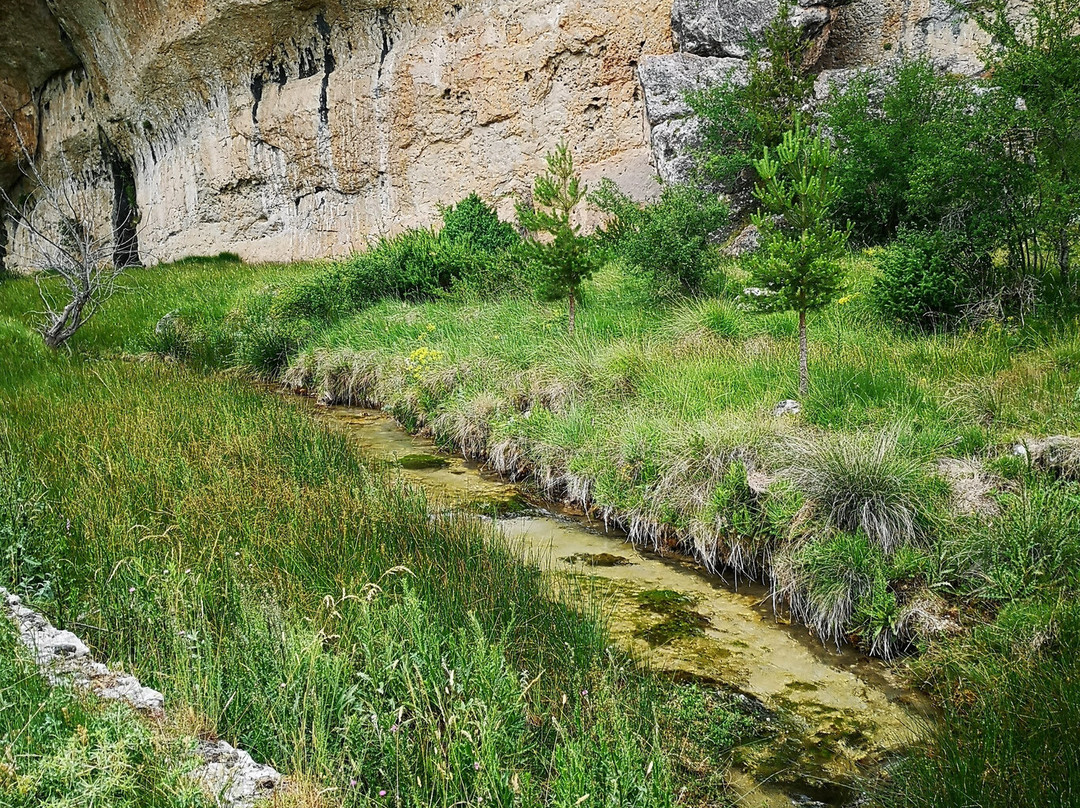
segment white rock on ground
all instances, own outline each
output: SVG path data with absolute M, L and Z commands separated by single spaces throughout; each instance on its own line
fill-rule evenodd
M 42 615 L 23 605 L 19 597 L 0 587 L 0 602 L 4 612 L 17 626 L 21 641 L 33 654 L 42 672 L 51 683 L 69 683 L 102 699 L 124 702 L 139 711 L 156 718 L 164 718 L 164 695 L 156 690 L 143 686 L 136 677 L 116 671 L 93 659 L 87 646 L 74 633 L 56 628 Z M 255 762 L 248 753 L 233 747 L 224 741 L 198 740 L 195 751 L 205 762 L 192 772 L 192 776 L 224 808 L 250 808 L 259 799 L 270 796 L 285 786 L 284 777 L 272 767 Z

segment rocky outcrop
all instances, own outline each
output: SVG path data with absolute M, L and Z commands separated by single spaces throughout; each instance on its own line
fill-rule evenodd
M 438 203 L 453 202 L 473 190 L 510 208 L 508 195 L 525 191 L 548 151 L 565 138 L 589 176 L 616 175 L 630 188 L 647 188 L 654 173 L 643 131 L 643 97 L 635 72 L 644 54 L 670 52 L 669 9 L 660 3 L 623 0 L 506 3 L 495 0 L 388 5 L 362 0 L 314 3 L 309 0 L 185 0 L 104 1 L 58 0 L 51 5 L 82 66 L 77 71 L 61 71 L 38 89 L 42 155 L 67 151 L 83 185 L 97 185 L 111 197 L 115 171 L 102 157 L 102 141 L 115 148 L 129 166 L 138 207 L 140 247 L 149 261 L 231 250 L 250 260 L 283 260 L 344 253 L 363 247 L 373 236 L 433 220 Z
M 129 212 L 138 222 L 138 253 L 148 262 L 230 250 L 249 260 L 282 260 L 347 253 L 378 235 L 434 220 L 438 206 L 476 190 L 510 212 L 510 195 L 526 191 L 547 150 L 567 139 L 588 179 L 611 176 L 637 197 L 651 192 L 655 174 L 669 180 L 686 176 L 696 130 L 681 93 L 739 71 L 749 43 L 775 11 L 778 0 L 593 0 L 460 0 L 456 2 L 361 0 L 11 0 L 0 12 L 0 102 L 12 113 L 0 122 L 0 184 L 17 183 L 19 140 L 47 166 L 62 162 L 73 193 L 86 194 L 104 211 L 103 229 Z M 943 0 L 867 0 L 840 6 L 839 0 L 798 0 L 792 21 L 812 40 L 821 67 L 831 70 L 875 63 L 896 54 L 925 53 L 949 69 L 976 70 L 979 35 Z M 15 231 L 9 242 L 15 264 L 24 260 L 25 240 Z
M 704 89 L 728 81 L 745 81 L 746 63 L 738 58 L 727 58 L 678 53 L 673 55 L 646 57 L 639 68 L 639 74 L 645 97 L 645 108 L 650 130 L 650 143 L 658 176 L 669 181 L 678 181 L 690 177 L 701 135 L 699 126 L 686 99 L 687 93 Z
M 759 38 L 767 25 L 776 16 L 779 6 L 778 0 L 674 0 L 672 8 L 672 35 L 676 51 L 706 56 L 746 58 L 751 43 Z M 837 16 L 837 7 L 851 0 L 797 0 L 790 11 L 790 22 L 822 49 L 827 42 L 830 25 Z
M 823 96 L 832 82 L 842 83 L 857 71 L 903 56 L 922 56 L 931 60 L 939 69 L 971 75 L 983 68 L 978 54 L 987 41 L 985 34 L 961 11 L 957 11 L 947 0 L 794 0 L 789 19 L 809 42 L 809 61 L 820 73 L 816 95 Z M 779 7 L 779 0 L 672 0 L 672 31 L 676 54 L 649 57 L 639 71 L 646 98 L 646 114 L 657 171 L 666 182 L 688 180 L 702 132 L 687 105 L 652 99 L 681 98 L 681 93 L 714 81 L 717 74 L 737 82 L 746 73 L 735 60 L 745 60 L 750 43 L 758 38 Z
M 56 628 L 41 614 L 25 606 L 19 597 L 0 587 L 0 612 L 15 624 L 22 644 L 32 653 L 41 672 L 53 684 L 72 685 L 101 699 L 122 702 L 154 719 L 164 717 L 164 694 L 142 685 L 134 676 L 115 671 L 94 660 L 87 646 L 74 633 Z M 262 798 L 273 796 L 284 784 L 283 776 L 270 766 L 255 762 L 249 754 L 221 740 L 200 740 L 195 743 L 195 752 L 203 761 L 192 770 L 191 775 L 222 808 L 250 808 Z

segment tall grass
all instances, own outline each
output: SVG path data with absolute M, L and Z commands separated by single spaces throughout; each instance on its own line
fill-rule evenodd
M 519 294 L 410 303 L 385 298 L 323 318 L 266 316 L 265 301 L 322 300 L 321 272 L 243 297 L 230 315 L 194 312 L 176 319 L 172 336 L 152 346 L 182 356 L 206 354 L 272 375 L 287 353 L 287 367 L 276 377 L 325 401 L 384 407 L 404 425 L 517 479 L 532 479 L 548 497 L 568 499 L 625 528 L 636 541 L 659 547 L 678 545 L 711 569 L 765 577 L 787 542 L 819 527 L 862 533 L 889 553 L 916 540 L 929 546 L 951 519 L 945 482 L 934 471 L 941 458 L 986 458 L 1015 438 L 1076 430 L 1079 419 L 1080 366 L 1068 363 L 1067 328 L 1052 321 L 988 323 L 976 331 L 913 335 L 880 321 L 859 294 L 814 318 L 811 329 L 813 384 L 799 417 L 778 419 L 770 413 L 775 402 L 795 395 L 792 358 L 798 337 L 792 316 L 753 314 L 732 290 L 740 289 L 738 269 L 729 267 L 722 297 L 658 298 L 648 284 L 610 264 L 585 288 L 578 332 L 570 338 L 560 327 L 562 312 Z M 972 573 L 968 553 L 952 553 L 937 580 L 885 582 L 900 611 L 921 586 L 950 587 Z M 869 287 L 870 266 L 854 258 L 849 266 L 856 289 Z
M 124 704 L 92 704 L 63 687 L 55 687 L 45 680 L 16 638 L 13 627 L 5 620 L 0 625 L 0 744 L 5 753 L 0 764 L 0 803 L 9 808 L 91 808 L 104 805 L 126 808 L 208 808 L 212 804 L 187 775 L 196 761 L 188 748 L 155 732 Z
M 658 745 L 657 683 L 608 647 L 607 635 L 585 592 L 558 593 L 536 567 L 524 563 L 489 526 L 449 514 L 369 465 L 344 438 L 319 425 L 298 403 L 269 395 L 239 378 L 205 375 L 168 363 L 99 358 L 119 351 L 128 336 L 121 324 L 102 318 L 69 356 L 35 350 L 35 338 L 20 321 L 7 319 L 3 327 L 16 338 L 0 352 L 0 532 L 6 581 L 35 599 L 57 624 L 80 632 L 105 659 L 131 669 L 214 732 L 298 778 L 316 783 L 334 805 L 571 805 L 584 798 L 611 806 L 668 805 L 676 793 L 663 749 Z M 138 328 L 153 328 L 156 310 L 120 305 L 108 315 Z M 168 306 L 176 290 L 157 295 Z
M 912 542 L 926 529 L 927 514 L 932 510 L 934 492 L 921 462 L 898 451 L 896 434 L 882 432 L 868 440 L 845 435 L 820 439 L 804 439 L 793 441 L 789 449 L 792 458 L 784 473 L 810 500 L 820 507 L 824 516 L 838 529 L 851 532 L 860 531 L 887 553 Z
M 971 638 L 943 648 L 927 667 L 945 690 L 943 720 L 924 746 L 892 766 L 889 779 L 877 787 L 877 803 L 890 808 L 970 808 L 1021 808 L 1080 804 L 1080 746 L 1072 742 L 1080 726 L 1080 626 L 1074 603 L 1058 603 L 1050 605 L 1020 604 L 1005 610 L 994 624 L 980 629 Z

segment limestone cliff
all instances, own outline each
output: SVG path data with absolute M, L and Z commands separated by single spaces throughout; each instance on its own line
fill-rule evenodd
M 47 166 L 62 162 L 78 192 L 90 194 L 104 207 L 137 202 L 140 257 L 149 262 L 232 249 L 247 259 L 283 260 L 347 253 L 377 235 L 434 220 L 438 203 L 451 202 L 474 190 L 509 207 L 508 195 L 525 191 L 545 152 L 565 138 L 588 177 L 611 176 L 636 196 L 650 192 L 657 172 L 671 178 L 683 172 L 693 126 L 680 99 L 685 88 L 739 69 L 746 42 L 776 11 L 772 0 L 570 0 L 401 0 L 9 0 L 0 14 L 0 103 L 11 113 L 0 122 L 0 181 L 9 189 L 18 182 L 19 142 Z M 816 40 L 821 65 L 831 69 L 871 63 L 895 52 L 924 52 L 951 69 L 977 70 L 975 31 L 938 0 L 860 0 L 845 6 L 830 0 L 800 0 L 797 22 Z M 19 232 L 10 239 L 13 264 L 22 260 Z

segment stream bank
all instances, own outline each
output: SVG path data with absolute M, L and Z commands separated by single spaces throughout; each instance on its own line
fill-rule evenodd
M 848 649 L 820 644 L 805 628 L 782 624 L 774 617 L 765 587 L 741 582 L 737 587 L 685 558 L 657 555 L 635 545 L 582 512 L 541 504 L 519 485 L 503 481 L 477 463 L 441 453 L 432 441 L 410 435 L 380 410 L 327 406 L 318 412 L 371 456 L 398 467 L 403 478 L 424 490 L 437 507 L 488 513 L 522 552 L 553 573 L 588 581 L 609 612 L 612 635 L 624 647 L 655 668 L 674 677 L 718 684 L 758 701 L 776 717 L 776 731 L 766 743 L 737 750 L 730 784 L 744 805 L 842 805 L 854 799 L 857 782 L 916 739 L 933 713 L 926 698 L 904 687 L 893 668 Z

